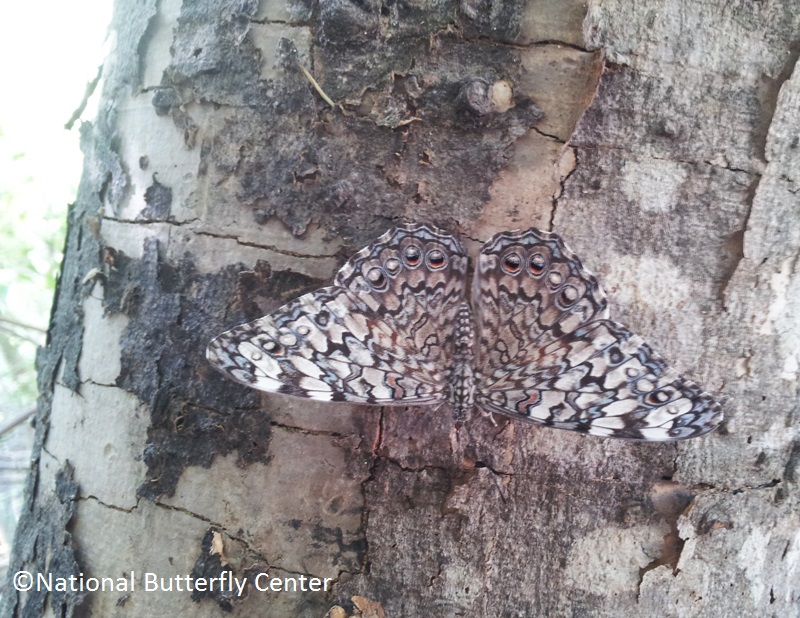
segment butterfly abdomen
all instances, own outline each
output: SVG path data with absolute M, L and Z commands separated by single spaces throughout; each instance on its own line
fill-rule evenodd
M 449 399 L 453 406 L 456 420 L 464 420 L 474 405 L 475 378 L 474 373 L 474 347 L 475 329 L 471 307 L 465 302 L 460 305 L 456 315 L 453 336 L 453 348 L 452 365 L 447 374 L 447 379 L 449 390 Z

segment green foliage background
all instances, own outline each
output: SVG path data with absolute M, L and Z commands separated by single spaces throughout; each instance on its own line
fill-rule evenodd
M 65 227 L 66 204 L 56 204 L 44 199 L 36 185 L 36 173 L 23 152 L 15 152 L 10 148 L 0 127 L 0 168 L 3 172 L 0 182 L 0 290 L 0 392 L 3 396 L 0 406 L 0 420 L 34 405 L 36 397 L 36 376 L 34 366 L 36 347 L 43 344 L 52 297 L 60 265 Z
M 35 408 L 37 394 L 35 360 L 37 348 L 45 343 L 51 305 L 62 256 L 68 205 L 74 200 L 83 164 L 79 144 L 79 122 L 69 131 L 64 126 L 83 100 L 87 83 L 93 80 L 105 54 L 104 45 L 114 3 L 107 0 L 76 0 L 72 2 L 45 0 L 38 3 L 0 3 L 0 82 L 5 86 L 0 101 L 0 426 Z M 0 433 L 0 594 L 2 598 L 14 529 L 23 505 L 23 490 L 30 463 L 33 429 L 28 421 Z M 91 98 L 81 119 L 94 118 L 96 101 Z

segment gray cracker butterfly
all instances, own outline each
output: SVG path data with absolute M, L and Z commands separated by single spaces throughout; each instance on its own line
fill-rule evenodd
M 332 285 L 301 296 L 267 316 L 225 332 L 210 343 L 206 356 L 214 367 L 233 380 L 260 390 L 311 399 L 385 405 L 419 405 L 449 402 L 460 420 L 477 404 L 482 411 L 600 436 L 657 441 L 692 438 L 715 429 L 724 417 L 719 404 L 696 384 L 680 375 L 641 339 L 622 325 L 608 319 L 607 298 L 594 277 L 556 234 L 537 230 L 499 233 L 482 246 L 474 276 L 471 307 L 466 300 L 468 258 L 457 237 L 428 225 L 408 224 L 392 229 L 353 256 L 339 271 Z

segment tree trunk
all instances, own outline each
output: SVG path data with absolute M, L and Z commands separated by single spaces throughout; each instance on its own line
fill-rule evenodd
M 78 200 L 71 210 L 66 253 L 47 346 L 39 360 L 41 395 L 27 509 L 18 527 L 11 570 L 45 574 L 134 579 L 134 590 L 117 580 L 112 592 L 6 590 L 5 615 L 176 615 L 343 616 L 355 612 L 377 616 L 778 616 L 799 615 L 800 563 L 798 376 L 800 369 L 800 229 L 798 121 L 800 117 L 800 14 L 790 0 L 679 2 L 570 1 L 401 3 L 397 2 L 202 0 L 195 2 L 118 0 L 101 110 L 96 123 L 84 126 L 86 165 Z M 728 419 L 718 432 L 679 445 L 614 441 L 504 421 L 471 420 L 454 446 L 449 410 L 333 405 L 259 394 L 222 378 L 203 359 L 210 338 L 327 282 L 347 257 L 401 219 L 427 221 L 460 233 L 473 254 L 493 232 L 534 226 L 558 231 L 604 285 L 616 316 L 721 399 Z M 177 591 L 175 577 L 227 574 L 249 580 L 241 597 L 234 591 Z M 309 586 L 301 577 L 329 578 L 328 591 L 258 591 L 253 584 L 260 573 Z M 146 590 L 146 572 L 172 581 L 173 592 Z

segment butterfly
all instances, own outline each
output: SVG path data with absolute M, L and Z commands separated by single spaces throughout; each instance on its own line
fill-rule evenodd
M 536 229 L 499 233 L 484 244 L 476 261 L 470 304 L 467 300 L 468 256 L 456 236 L 429 225 L 416 223 L 394 227 L 352 257 L 336 274 L 333 284 L 297 298 L 266 317 L 236 327 L 216 337 L 207 348 L 207 358 L 216 369 L 237 382 L 264 391 L 324 401 L 388 405 L 451 404 L 456 420 L 465 420 L 476 405 L 482 412 L 600 436 L 652 441 L 678 440 L 699 436 L 716 428 L 723 419 L 722 409 L 712 396 L 670 367 L 643 339 L 610 318 L 607 299 L 594 275 L 586 270 L 557 234 Z

